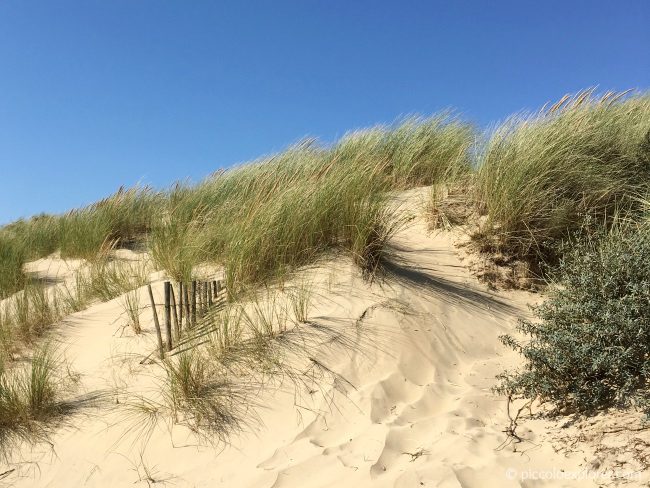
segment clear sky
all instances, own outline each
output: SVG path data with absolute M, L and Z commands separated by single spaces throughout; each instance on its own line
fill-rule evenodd
M 351 129 L 387 122 L 411 113 L 429 114 L 451 106 L 482 127 L 517 110 L 538 108 L 546 101 L 595 84 L 604 89 L 650 88 L 650 0 L 624 1 L 367 1 L 345 0 L 300 1 L 62 0 L 54 1 L 0 0 L 0 223 L 43 211 L 58 212 L 94 201 L 125 185 L 144 183 L 162 188 L 179 179 L 200 180 L 212 171 L 279 150 L 307 135 L 331 141 Z

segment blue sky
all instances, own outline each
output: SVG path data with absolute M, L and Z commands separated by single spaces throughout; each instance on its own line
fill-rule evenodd
M 482 127 L 521 109 L 540 107 L 546 101 L 595 84 L 605 89 L 650 88 L 650 1 L 380 1 L 307 1 L 227 2 L 152 0 L 112 0 L 56 1 L 0 0 L 0 223 L 41 212 L 59 212 L 94 201 L 115 191 L 120 185 L 149 184 L 162 188 L 179 179 L 199 180 L 212 171 L 279 150 L 307 135 L 331 141 L 351 129 L 387 122 L 415 112 L 426 115 L 451 106 Z

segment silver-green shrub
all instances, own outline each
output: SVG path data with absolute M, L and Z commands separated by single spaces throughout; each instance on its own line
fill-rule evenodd
M 637 229 L 633 231 L 614 230 L 599 239 L 571 247 L 560 264 L 557 274 L 557 286 L 553 287 L 548 299 L 535 309 L 536 321 L 522 320 L 517 329 L 528 337 L 524 342 L 512 336 L 501 337 L 504 343 L 520 352 L 526 358 L 523 370 L 502 375 L 498 391 L 502 393 L 553 402 L 558 411 L 590 413 L 602 408 L 636 405 L 650 412 L 650 393 L 648 386 L 650 379 L 650 231 Z

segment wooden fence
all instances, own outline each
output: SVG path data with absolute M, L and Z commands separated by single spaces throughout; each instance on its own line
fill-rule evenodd
M 173 283 L 168 281 L 164 282 L 164 319 L 165 341 L 164 340 L 151 285 L 148 285 L 148 289 L 157 337 L 160 357 L 164 358 L 166 352 L 171 351 L 179 341 L 184 331 L 193 329 L 197 326 L 197 322 L 212 308 L 221 297 L 222 293 L 222 281 L 212 280 L 214 281 L 193 281 L 189 283 Z

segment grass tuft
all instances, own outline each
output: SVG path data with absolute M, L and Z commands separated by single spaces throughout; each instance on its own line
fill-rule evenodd
M 170 359 L 166 359 L 163 364 L 166 372 L 166 386 L 165 390 L 168 405 L 178 421 L 198 432 L 209 432 L 218 436 L 222 436 L 237 426 L 240 420 L 230 412 L 237 411 L 242 407 L 232 404 L 238 400 L 238 396 L 234 394 L 230 383 L 223 374 L 210 367 L 214 364 L 206 362 L 201 353 L 193 348 L 183 352 Z
M 64 404 L 61 400 L 61 394 L 63 390 L 63 383 L 56 373 L 58 363 L 49 346 L 45 345 L 36 350 L 28 366 L 9 369 L 0 368 L 0 451 L 6 457 L 9 453 L 8 449 L 17 443 L 23 441 L 31 442 L 45 440 L 48 432 L 48 422 L 62 413 Z
M 51 294 L 45 285 L 38 283 L 30 283 L 21 291 L 16 294 L 7 305 L 7 313 L 6 320 L 9 326 L 13 331 L 13 335 L 29 345 L 42 336 L 49 326 L 61 319 L 62 311 L 55 294 Z
M 132 329 L 135 334 L 140 334 L 142 331 L 140 321 L 140 297 L 139 292 L 137 289 L 125 293 L 122 297 L 121 301 L 128 320 L 128 324 Z

